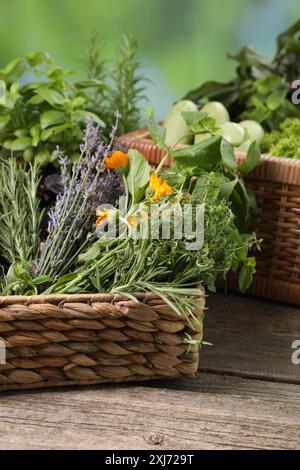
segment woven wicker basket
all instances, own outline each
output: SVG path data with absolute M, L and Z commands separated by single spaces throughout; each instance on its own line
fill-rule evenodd
M 171 377 L 177 377 L 181 375 L 194 376 L 198 370 L 199 350 L 199 343 L 187 344 L 183 340 L 190 336 L 192 340 L 202 340 L 203 315 L 205 296 L 201 287 L 199 297 L 195 298 L 195 314 L 199 320 L 191 331 L 187 319 L 180 317 L 158 297 L 150 294 L 140 294 L 138 304 L 119 295 L 104 294 L 84 295 L 53 295 L 28 297 L 20 296 L 0 297 L 0 345 L 6 353 L 6 362 L 0 365 L 0 391 L 4 390 L 112 382 L 135 381 Z
M 270 299 L 289 302 L 300 305 L 300 161 L 263 155 L 261 159 L 261 163 L 246 179 L 247 183 L 256 193 L 258 204 L 258 215 L 255 229 L 259 237 L 263 238 L 262 251 L 256 255 L 257 259 L 257 273 L 248 293 Z M 163 151 L 156 147 L 146 128 L 127 134 L 119 139 L 119 144 L 123 146 L 125 150 L 132 148 L 139 150 L 146 156 L 151 164 L 157 165 L 163 156 Z M 227 287 L 237 291 L 236 276 L 230 276 Z M 165 164 L 171 164 L 171 158 Z

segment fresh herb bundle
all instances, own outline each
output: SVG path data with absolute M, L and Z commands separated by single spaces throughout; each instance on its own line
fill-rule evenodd
M 25 276 L 31 284 L 30 268 L 30 264 L 37 258 L 39 251 L 43 216 L 38 195 L 38 187 L 40 179 L 38 169 L 31 164 L 28 171 L 17 165 L 16 159 L 11 159 L 0 163 L 0 248 L 1 258 L 0 258 L 2 278 L 0 284 L 2 289 L 6 288 L 8 284 L 15 285 L 15 282 L 19 283 L 18 276 Z
M 103 160 L 112 150 L 113 141 L 118 122 L 119 114 L 109 144 L 101 140 L 101 132 L 99 126 L 95 127 L 91 119 L 88 119 L 83 142 L 80 148 L 80 159 L 70 166 L 70 160 L 58 151 L 62 177 L 63 191 L 57 198 L 55 206 L 51 208 L 49 212 L 48 235 L 41 256 L 36 266 L 35 273 L 40 276 L 51 276 L 52 281 L 68 271 L 74 260 L 87 244 L 93 235 L 94 217 L 97 206 L 103 202 L 114 204 L 122 190 L 121 181 L 117 174 L 105 169 L 103 165 Z
M 231 164 L 229 160 L 230 149 L 220 151 L 220 141 L 212 154 L 219 148 L 219 160 L 203 169 L 201 157 L 208 156 L 203 151 L 197 156 L 186 149 L 186 165 L 176 164 L 168 172 L 161 174 L 159 168 L 153 173 L 144 156 L 133 149 L 126 154 L 119 150 L 112 151 L 113 140 L 108 144 L 99 142 L 99 129 L 90 122 L 87 127 L 79 161 L 68 171 L 67 163 L 61 154 L 59 158 L 62 165 L 64 190 L 50 214 L 48 237 L 43 248 L 41 258 L 32 264 L 34 272 L 26 262 L 14 269 L 12 281 L 6 283 L 4 293 L 71 293 L 110 292 L 121 293 L 134 300 L 136 291 L 152 292 L 159 296 L 180 315 L 192 315 L 193 303 L 189 297 L 197 295 L 199 282 L 213 292 L 217 278 L 224 278 L 230 269 L 236 270 L 242 265 L 240 276 L 240 288 L 244 291 L 249 285 L 255 272 L 255 259 L 247 256 L 250 248 L 258 245 L 254 234 L 241 234 L 236 224 L 236 218 L 231 208 L 229 197 L 235 185 L 232 181 L 225 181 L 223 172 L 217 170 L 225 163 L 227 169 Z M 177 224 L 177 211 L 186 205 L 194 209 L 205 203 L 204 222 L 204 242 L 191 249 L 187 244 L 199 241 L 197 231 L 176 237 L 173 230 Z M 125 197 L 121 205 L 114 208 L 107 205 L 116 198 L 113 181 L 117 181 L 121 175 L 124 181 Z M 161 213 L 169 212 L 171 228 L 169 236 L 151 236 L 153 225 L 160 234 L 163 230 L 164 217 L 156 219 L 153 207 Z M 159 146 L 165 149 L 165 131 L 150 117 L 150 131 Z M 118 229 L 112 233 L 108 224 L 110 220 L 122 222 Z M 197 211 L 192 210 L 191 226 L 197 226 Z M 180 162 L 183 155 L 168 149 Z M 97 212 L 97 220 L 94 219 L 95 205 L 102 203 Z M 194 172 L 198 165 L 200 172 Z M 191 177 L 197 173 L 199 178 Z
M 1 256 L 6 266 L 16 263 L 27 263 L 37 257 L 39 248 L 42 217 L 38 195 L 39 175 L 36 167 L 31 165 L 28 172 L 23 168 L 18 166 L 15 160 L 11 158 L 5 162 L 0 162 L 0 248 Z
M 10 155 L 12 151 L 16 157 L 20 157 L 26 162 L 34 161 L 41 166 L 56 162 L 55 150 L 56 146 L 63 143 L 65 149 L 71 159 L 75 160 L 78 156 L 78 144 L 82 136 L 81 130 L 88 115 L 100 124 L 104 125 L 96 110 L 90 108 L 89 90 L 94 87 L 103 89 L 106 85 L 95 80 L 71 82 L 68 78 L 71 72 L 58 67 L 48 54 L 41 52 L 24 56 L 13 61 L 0 71 L 0 80 L 6 92 L 0 104 L 0 146 L 4 155 Z M 23 85 L 23 78 L 26 73 L 34 77 L 28 82 Z
M 156 124 L 151 111 L 149 111 L 149 127 L 151 135 L 159 148 L 165 151 L 165 157 L 160 164 L 162 168 L 165 160 L 171 155 L 175 162 L 169 171 L 168 178 L 173 182 L 192 176 L 201 178 L 211 171 L 217 172 L 222 178 L 221 192 L 228 202 L 235 216 L 235 223 L 241 233 L 247 232 L 254 224 L 257 206 L 254 193 L 244 184 L 243 176 L 253 170 L 260 161 L 260 149 L 254 140 L 251 144 L 245 158 L 239 162 L 236 157 L 235 146 L 218 134 L 215 120 L 202 111 L 183 112 L 182 116 L 187 124 L 191 136 L 204 132 L 206 140 L 183 149 L 177 149 L 176 143 L 170 148 L 165 142 L 166 130 Z
M 198 284 L 203 283 L 209 290 L 214 290 L 216 281 L 220 277 L 224 278 L 230 269 L 236 270 L 242 265 L 240 276 L 240 290 L 247 289 L 255 272 L 255 259 L 247 256 L 250 248 L 258 243 L 254 234 L 241 235 L 235 223 L 235 218 L 228 201 L 229 190 L 225 191 L 223 174 L 210 171 L 201 174 L 198 180 L 190 179 L 196 162 L 183 173 L 176 165 L 162 177 L 157 169 L 152 175 L 147 161 L 139 152 L 131 150 L 128 155 L 117 152 L 106 158 L 105 164 L 123 174 L 126 191 L 126 214 L 121 213 L 119 209 L 103 210 L 99 215 L 97 222 L 102 229 L 98 234 L 100 238 L 78 257 L 72 271 L 60 278 L 48 288 L 47 293 L 54 292 L 72 293 L 89 292 L 118 292 L 133 298 L 136 291 L 154 292 L 171 305 L 173 300 L 181 300 L 181 307 L 174 307 L 180 315 L 187 309 L 184 298 L 188 295 L 195 294 Z M 189 203 L 193 208 L 198 204 L 205 204 L 204 230 L 205 238 L 204 245 L 194 250 L 189 250 L 186 244 L 188 239 L 184 237 L 177 239 L 172 231 L 169 239 L 161 237 L 152 239 L 148 228 L 152 226 L 151 220 L 153 203 L 164 211 L 166 203 L 171 204 L 171 208 Z M 121 220 L 125 223 L 129 233 L 118 232 L 112 237 L 104 229 L 109 220 Z M 153 119 L 150 123 L 151 132 L 158 145 L 164 146 L 164 130 L 155 124 Z M 176 222 L 172 211 L 171 216 L 171 225 L 173 229 Z M 176 182 L 172 187 L 167 180 Z M 159 226 L 158 233 L 163 229 Z
M 255 268 L 254 259 L 247 257 L 248 249 L 257 242 L 254 235 L 241 236 L 234 222 L 234 216 L 227 203 L 221 195 L 222 181 L 219 174 L 209 173 L 201 186 L 196 184 L 190 193 L 174 188 L 170 197 L 166 194 L 156 202 L 162 207 L 168 198 L 174 205 L 181 201 L 193 204 L 205 203 L 205 222 L 204 226 L 205 240 L 204 246 L 198 250 L 187 250 L 185 238 L 178 240 L 173 238 L 154 240 L 150 238 L 141 239 L 129 236 L 125 239 L 121 236 L 111 240 L 104 235 L 91 246 L 87 251 L 78 258 L 78 269 L 71 274 L 60 279 L 50 288 L 48 292 L 115 292 L 131 295 L 138 291 L 154 292 L 165 298 L 172 297 L 174 293 L 185 295 L 195 289 L 200 282 L 214 292 L 216 280 L 221 277 L 225 278 L 228 271 L 233 268 L 237 269 L 242 262 L 243 264 L 240 280 L 240 290 L 245 290 L 250 284 Z M 139 213 L 130 206 L 125 218 L 131 226 L 131 230 L 148 230 L 151 223 L 150 217 L 144 222 Z M 153 199 L 149 197 L 142 202 L 149 213 Z
M 92 33 L 89 38 L 86 54 L 85 65 L 86 73 L 89 78 L 104 82 L 108 84 L 107 89 L 93 89 L 93 105 L 95 109 L 99 109 L 101 118 L 107 123 L 112 123 L 114 110 L 118 110 L 122 117 L 119 123 L 119 133 L 122 134 L 135 130 L 141 126 L 141 102 L 147 99 L 144 94 L 145 88 L 146 78 L 141 72 L 141 64 L 137 58 L 138 48 L 138 43 L 137 39 L 130 35 L 123 36 L 112 65 L 109 65 L 102 57 L 103 53 L 101 45 L 103 44 L 96 33 Z M 108 83 L 108 76 L 112 77 Z
M 140 72 L 141 65 L 137 58 L 138 42 L 134 37 L 125 35 L 117 53 L 113 71 L 112 74 L 113 84 L 110 96 L 110 109 L 118 109 L 122 117 L 119 130 L 121 134 L 138 129 L 141 118 L 141 110 L 140 112 L 141 101 L 146 99 L 144 94 L 145 88 L 144 84 L 146 79 Z
M 275 56 L 271 59 L 256 51 L 250 46 L 243 47 L 238 53 L 229 55 L 230 58 L 237 61 L 236 76 L 233 80 L 226 82 L 209 81 L 203 84 L 198 88 L 189 92 L 184 98 L 200 104 L 205 100 L 222 102 L 228 110 L 232 119 L 237 122 L 243 119 L 251 119 L 263 124 L 266 130 L 277 129 L 282 121 L 289 117 L 300 117 L 300 109 L 290 101 L 291 89 L 291 83 L 300 77 L 300 20 L 299 20 L 286 31 L 280 34 L 277 39 L 277 48 Z
M 137 41 L 130 37 L 124 37 L 110 73 L 105 62 L 101 57 L 100 42 L 96 34 L 91 34 L 86 53 L 85 65 L 87 78 L 82 80 L 70 80 L 70 75 L 74 72 L 60 68 L 46 52 L 28 53 L 23 57 L 15 59 L 0 71 L 0 150 L 4 157 L 8 157 L 13 152 L 16 157 L 28 163 L 34 161 L 41 166 L 52 164 L 58 167 L 55 150 L 57 145 L 62 145 L 71 160 L 75 161 L 79 157 L 78 149 L 87 116 L 92 117 L 94 121 L 104 127 L 106 122 L 105 138 L 109 141 L 109 132 L 114 123 L 114 110 L 119 109 L 122 117 L 119 127 L 119 133 L 131 131 L 139 127 L 140 116 L 140 101 L 144 98 L 142 94 L 144 77 L 139 73 L 140 65 L 137 59 Z M 111 73 L 113 80 L 109 79 Z

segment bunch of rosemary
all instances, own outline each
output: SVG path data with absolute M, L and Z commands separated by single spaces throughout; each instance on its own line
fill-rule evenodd
M 12 279 L 13 270 L 17 265 L 25 267 L 28 271 L 31 262 L 38 257 L 41 227 L 43 214 L 40 208 L 38 193 L 38 186 L 40 180 L 37 167 L 31 164 L 28 171 L 18 165 L 15 159 L 11 158 L 9 160 L 0 163 L 0 250 L 1 256 L 2 274 L 9 270 L 9 276 L 3 279 L 1 283 L 3 287 L 8 281 Z
M 92 32 L 88 39 L 84 64 L 87 75 L 89 79 L 96 80 L 107 83 L 107 89 L 96 89 L 92 90 L 92 108 L 98 110 L 101 117 L 107 124 L 113 122 L 114 110 L 119 110 L 121 117 L 118 130 L 119 134 L 123 134 L 135 130 L 141 126 L 141 102 L 147 98 L 144 95 L 146 78 L 141 74 L 141 64 L 137 58 L 138 52 L 138 43 L 137 39 L 130 35 L 123 36 L 115 57 L 111 67 L 103 58 L 103 43 L 96 32 Z M 112 77 L 110 83 L 108 77 Z
M 0 163 L 0 245 L 1 255 L 6 265 L 17 263 L 25 263 L 36 258 L 39 250 L 39 239 L 41 227 L 42 215 L 39 204 L 39 198 L 37 193 L 39 182 L 38 172 L 36 166 L 31 165 L 29 171 L 25 171 L 22 167 L 18 166 L 15 159 L 12 158 L 4 162 Z

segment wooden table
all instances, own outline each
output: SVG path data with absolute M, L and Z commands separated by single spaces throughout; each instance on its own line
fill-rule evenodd
M 205 340 L 214 344 L 203 348 L 201 355 L 201 369 L 198 377 L 192 381 L 183 379 L 119 386 L 102 386 L 56 390 L 1 394 L 0 405 L 0 449 L 120 449 L 190 450 L 197 449 L 300 449 L 300 365 L 293 365 L 291 360 L 293 340 L 300 340 L 300 309 L 247 297 L 217 293 L 208 300 L 209 309 L 207 313 Z

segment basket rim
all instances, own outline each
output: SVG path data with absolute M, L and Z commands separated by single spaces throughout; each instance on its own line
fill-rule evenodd
M 115 302 L 125 300 L 127 301 L 131 299 L 124 294 L 112 293 L 89 293 L 87 294 L 44 294 L 28 296 L 20 295 L 0 296 L 0 306 L 19 304 L 27 305 L 31 304 L 72 303 L 80 303 Z M 157 294 L 146 292 L 138 292 L 133 294 L 137 300 L 142 302 L 159 298 Z M 198 289 L 198 294 L 195 294 L 194 298 L 199 298 L 205 296 L 205 290 L 203 286 L 199 284 Z
M 289 184 L 294 185 L 300 185 L 300 160 L 268 154 L 262 154 L 260 165 L 255 168 L 246 178 L 259 179 L 259 180 L 264 179 L 269 181 Z M 130 145 L 135 142 L 147 146 L 147 151 L 156 148 L 156 145 L 150 137 L 148 128 L 143 128 L 128 133 L 118 137 L 117 141 L 122 145 Z M 179 144 L 177 148 L 186 148 L 188 145 Z M 245 155 L 245 152 L 240 152 L 241 155 Z

